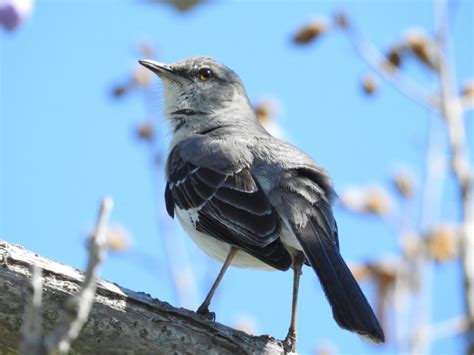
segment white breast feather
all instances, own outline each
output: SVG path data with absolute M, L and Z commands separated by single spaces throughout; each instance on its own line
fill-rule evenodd
M 184 210 L 176 207 L 176 215 L 182 226 L 186 232 L 203 251 L 212 258 L 223 263 L 227 256 L 230 249 L 230 245 L 204 233 L 197 231 L 195 226 L 199 218 L 197 209 Z M 234 257 L 231 265 L 243 268 L 253 268 L 265 270 L 275 270 L 275 269 L 243 251 L 238 251 Z

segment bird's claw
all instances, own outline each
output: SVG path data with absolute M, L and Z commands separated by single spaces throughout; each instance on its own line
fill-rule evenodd
M 197 314 L 206 320 L 210 322 L 215 322 L 215 320 L 216 316 L 214 312 L 210 312 L 207 306 L 203 306 L 201 305 L 196 312 Z
M 284 340 L 283 341 L 283 346 L 286 354 L 289 353 L 295 353 L 296 351 L 296 334 L 294 333 L 288 333 L 288 334 Z

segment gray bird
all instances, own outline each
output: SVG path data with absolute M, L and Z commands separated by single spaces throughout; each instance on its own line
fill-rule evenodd
M 292 267 L 294 271 L 293 298 L 289 330 L 284 343 L 287 351 L 296 351 L 296 312 L 299 280 L 303 264 L 308 264 L 314 269 L 331 306 L 334 318 L 339 326 L 364 336 L 375 342 L 384 342 L 384 334 L 367 300 L 340 254 L 338 232 L 331 205 L 336 196 L 328 173 L 304 153 L 292 145 L 272 136 L 261 126 L 252 108 L 241 80 L 231 69 L 209 57 L 192 57 L 169 65 L 149 60 L 138 61 L 161 78 L 164 90 L 164 113 L 172 128 L 173 134 L 166 166 L 167 182 L 165 193 L 166 207 L 170 217 L 176 216 L 187 233 L 209 256 L 223 263 L 222 269 L 207 296 L 197 312 L 202 315 L 209 315 L 209 307 L 212 297 L 228 266 L 284 271 Z

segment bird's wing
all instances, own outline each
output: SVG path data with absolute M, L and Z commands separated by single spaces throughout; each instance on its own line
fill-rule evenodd
M 194 222 L 197 230 L 241 249 L 271 266 L 278 269 L 285 270 L 291 266 L 291 258 L 279 239 L 279 235 L 281 227 L 279 217 L 256 179 L 254 179 L 248 168 L 244 166 L 235 166 L 231 169 L 232 163 L 218 162 L 226 166 L 225 171 L 219 171 L 215 166 L 211 168 L 199 163 L 199 158 L 194 155 L 192 159 L 183 152 L 179 144 L 171 153 L 168 162 L 168 182 L 166 188 L 165 196 L 168 213 L 173 216 L 175 207 L 196 212 L 198 217 Z
M 332 308 L 334 318 L 341 327 L 358 333 L 367 337 L 376 342 L 384 341 L 384 334 L 371 307 L 341 255 L 339 250 L 338 231 L 328 196 L 333 192 L 328 190 L 329 186 L 322 188 L 318 182 L 322 178 L 309 169 L 296 169 L 285 173 L 281 181 L 280 190 L 275 194 L 283 197 L 277 198 L 280 202 L 277 208 L 300 244 L 309 262 L 319 277 L 322 286 Z

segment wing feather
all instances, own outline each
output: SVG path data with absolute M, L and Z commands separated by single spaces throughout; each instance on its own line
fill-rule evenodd
M 195 228 L 217 239 L 235 246 L 275 268 L 285 270 L 291 266 L 291 257 L 279 239 L 281 227 L 280 219 L 263 190 L 254 178 L 248 168 L 242 168 L 235 172 L 220 172 L 209 168 L 196 166 L 180 158 L 179 153 L 175 151 L 170 158 L 171 162 L 168 166 L 168 182 L 165 194 L 167 210 L 170 215 L 174 216 L 174 205 L 182 209 L 197 211 L 198 218 L 195 222 Z

